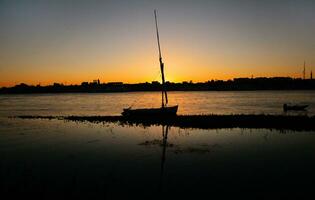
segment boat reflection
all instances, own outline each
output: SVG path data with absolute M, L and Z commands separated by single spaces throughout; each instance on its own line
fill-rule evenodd
M 162 191 L 163 189 L 163 181 L 164 183 L 163 177 L 164 173 L 164 169 L 166 158 L 166 153 L 167 143 L 168 133 L 170 129 L 170 126 L 162 126 L 162 150 L 161 163 L 160 174 L 159 191 Z

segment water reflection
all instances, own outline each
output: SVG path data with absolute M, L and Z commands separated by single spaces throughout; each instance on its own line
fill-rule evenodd
M 126 197 L 155 197 L 159 192 L 162 196 L 178 198 L 191 196 L 195 198 L 205 195 L 211 197 L 230 193 L 244 195 L 253 195 L 267 197 L 276 192 L 276 197 L 282 197 L 295 191 L 300 193 L 307 194 L 306 188 L 310 188 L 315 177 L 313 170 L 315 166 L 314 152 L 315 148 L 314 132 L 291 132 L 282 135 L 279 131 L 272 131 L 265 129 L 223 129 L 215 130 L 193 129 L 182 129 L 177 127 L 161 126 L 142 127 L 138 126 L 121 126 L 115 123 L 96 124 L 54 120 L 33 120 L 7 119 L 0 122 L 0 153 L 2 157 L 0 161 L 0 192 L 9 193 L 22 191 L 33 194 L 42 193 L 45 198 L 53 193 L 52 198 L 58 198 L 58 192 L 65 196 L 90 198 L 115 199 L 122 196 Z M 261 188 L 268 188 L 262 195 Z
M 17 115 L 111 115 L 120 115 L 122 108 L 131 106 L 135 99 L 138 99 L 137 104 L 133 108 L 154 107 L 160 107 L 160 92 L 133 92 L 131 93 L 108 93 L 86 94 L 40 94 L 18 95 L 0 95 L 0 116 Z M 308 114 L 315 115 L 315 91 L 231 91 L 213 91 L 201 92 L 197 92 L 169 92 L 170 105 L 179 105 L 178 114 L 235 114 L 282 114 L 284 103 L 301 103 L 309 105 Z
M 163 189 L 163 185 L 164 179 L 163 181 L 164 167 L 166 159 L 166 154 L 167 140 L 168 132 L 170 128 L 169 126 L 163 126 L 161 127 L 162 129 L 162 148 L 161 165 L 160 182 L 159 187 L 159 191 L 162 191 Z

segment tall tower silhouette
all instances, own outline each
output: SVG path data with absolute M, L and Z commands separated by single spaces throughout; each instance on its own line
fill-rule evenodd
M 305 81 L 305 60 L 304 63 L 303 74 L 303 78 Z
M 312 70 L 310 74 L 310 78 L 312 81 Z

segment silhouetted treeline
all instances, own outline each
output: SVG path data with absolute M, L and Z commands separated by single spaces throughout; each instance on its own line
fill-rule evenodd
M 232 80 L 222 81 L 224 80 L 210 80 L 212 81 L 193 83 L 192 81 L 179 83 L 166 82 L 166 87 L 168 91 L 219 91 L 264 90 L 315 90 L 315 80 L 309 79 L 304 80 L 299 78 L 295 79 L 288 77 L 276 77 L 270 78 L 261 77 L 257 78 L 236 78 Z M 162 85 L 156 81 L 149 83 L 125 84 L 121 82 L 99 83 L 101 82 L 84 82 L 80 85 L 65 85 L 57 83 L 47 86 L 41 86 L 39 85 L 35 86 L 22 83 L 13 87 L 4 87 L 0 89 L 0 94 L 8 94 L 31 93 L 69 93 L 88 92 L 92 93 L 103 92 L 119 92 L 142 91 L 158 91 L 162 90 Z

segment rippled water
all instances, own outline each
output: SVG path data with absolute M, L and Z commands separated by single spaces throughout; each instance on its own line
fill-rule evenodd
M 88 123 L 54 120 L 8 118 L 8 116 L 37 114 L 44 115 L 115 115 L 120 113 L 122 107 L 129 106 L 136 99 L 135 106 L 160 106 L 156 101 L 160 97 L 159 93 L 145 93 L 89 94 L 8 95 L 0 97 L 0 191 L 2 195 L 19 195 L 23 197 L 29 196 L 42 199 L 92 199 L 143 198 L 147 199 L 158 198 L 213 198 L 236 197 L 255 199 L 306 198 L 308 194 L 312 200 L 315 175 L 315 133 L 271 130 L 263 129 L 183 129 L 175 127 L 149 126 L 149 127 L 120 125 L 115 123 Z M 179 114 L 222 113 L 282 113 L 282 102 L 307 103 L 311 106 L 307 114 L 313 114 L 315 92 L 297 91 L 261 92 L 170 92 L 170 102 L 180 104 Z
M 112 93 L 90 94 L 42 94 L 20 95 L 0 95 L 0 116 L 29 114 L 52 115 L 119 115 L 122 111 L 122 109 L 131 106 L 135 108 L 140 107 L 156 107 L 160 106 L 161 96 L 160 92 L 132 92 L 130 93 Z M 169 92 L 169 99 L 170 105 L 179 105 L 178 114 L 208 114 L 213 113 L 218 114 L 245 113 L 243 114 L 252 113 L 259 114 L 263 113 L 268 114 L 283 114 L 282 105 L 285 103 L 296 103 L 309 104 L 309 108 L 307 114 L 315 115 L 315 91 L 248 91 L 221 92 Z

